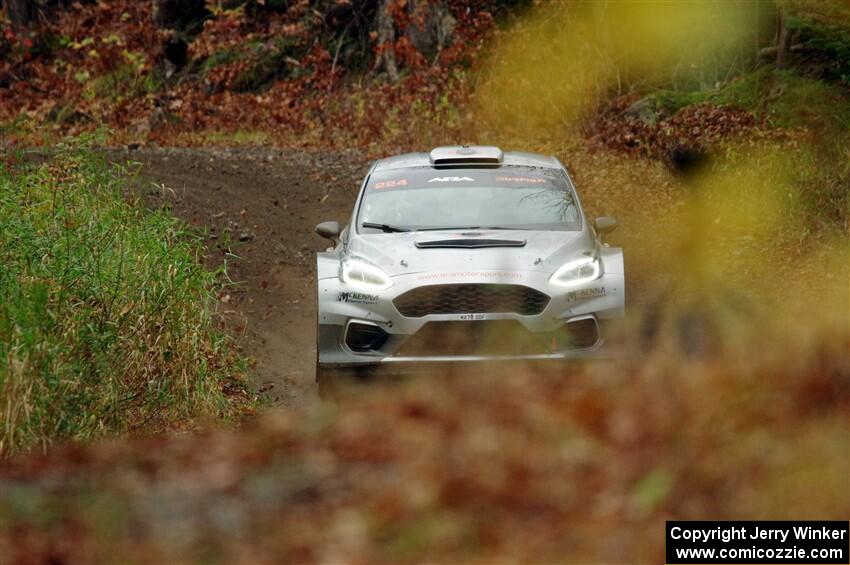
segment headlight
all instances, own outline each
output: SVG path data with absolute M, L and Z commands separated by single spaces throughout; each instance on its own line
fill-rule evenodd
M 554 274 L 550 277 L 549 282 L 557 286 L 566 287 L 573 286 L 596 279 L 600 276 L 601 269 L 600 260 L 596 257 L 587 257 L 568 262 L 556 270 Z
M 340 279 L 345 283 L 353 287 L 368 290 L 382 290 L 391 287 L 393 284 L 389 276 L 378 267 L 360 259 L 347 259 L 342 262 L 340 270 Z

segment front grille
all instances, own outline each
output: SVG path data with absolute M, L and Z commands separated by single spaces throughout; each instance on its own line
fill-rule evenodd
M 436 356 L 469 355 L 500 356 L 545 355 L 592 347 L 598 342 L 600 338 L 596 322 L 592 317 L 566 323 L 554 330 L 543 332 L 531 332 L 517 320 L 455 321 L 437 321 L 426 323 L 422 328 L 407 339 L 396 354 L 400 356 Z
M 542 292 L 520 285 L 488 284 L 451 284 L 424 286 L 411 290 L 393 300 L 396 307 L 403 316 L 417 318 L 432 314 L 497 313 L 513 313 L 523 315 L 539 315 L 549 303 L 550 297 Z

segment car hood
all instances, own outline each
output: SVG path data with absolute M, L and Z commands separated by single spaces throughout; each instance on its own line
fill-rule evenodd
M 410 232 L 383 234 L 358 234 L 349 240 L 347 255 L 363 258 L 379 266 L 390 276 L 396 276 L 426 272 L 446 272 L 475 270 L 552 272 L 564 263 L 593 250 L 593 239 L 587 231 L 463 230 L 462 231 Z

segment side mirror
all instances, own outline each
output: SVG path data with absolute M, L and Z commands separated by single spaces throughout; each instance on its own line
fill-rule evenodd
M 340 234 L 340 224 L 336 221 L 326 221 L 317 225 L 315 229 L 316 233 L 323 237 L 333 241 L 337 240 Z
M 598 235 L 605 235 L 610 233 L 616 229 L 619 225 L 618 221 L 614 218 L 609 216 L 597 217 L 594 222 L 594 226 L 595 230 Z

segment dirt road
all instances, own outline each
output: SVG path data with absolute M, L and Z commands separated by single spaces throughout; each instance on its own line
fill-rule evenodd
M 358 153 L 281 151 L 274 149 L 197 149 L 163 148 L 120 152 L 116 158 L 142 163 L 138 186 L 150 206 L 170 206 L 177 217 L 207 232 L 208 265 L 213 268 L 225 264 L 230 278 L 238 284 L 221 295 L 220 307 L 245 353 L 257 361 L 255 370 L 260 388 L 271 401 L 285 405 L 298 405 L 315 396 L 314 376 L 315 348 L 314 253 L 328 245 L 312 230 L 317 223 L 332 219 L 345 221 L 369 162 Z

